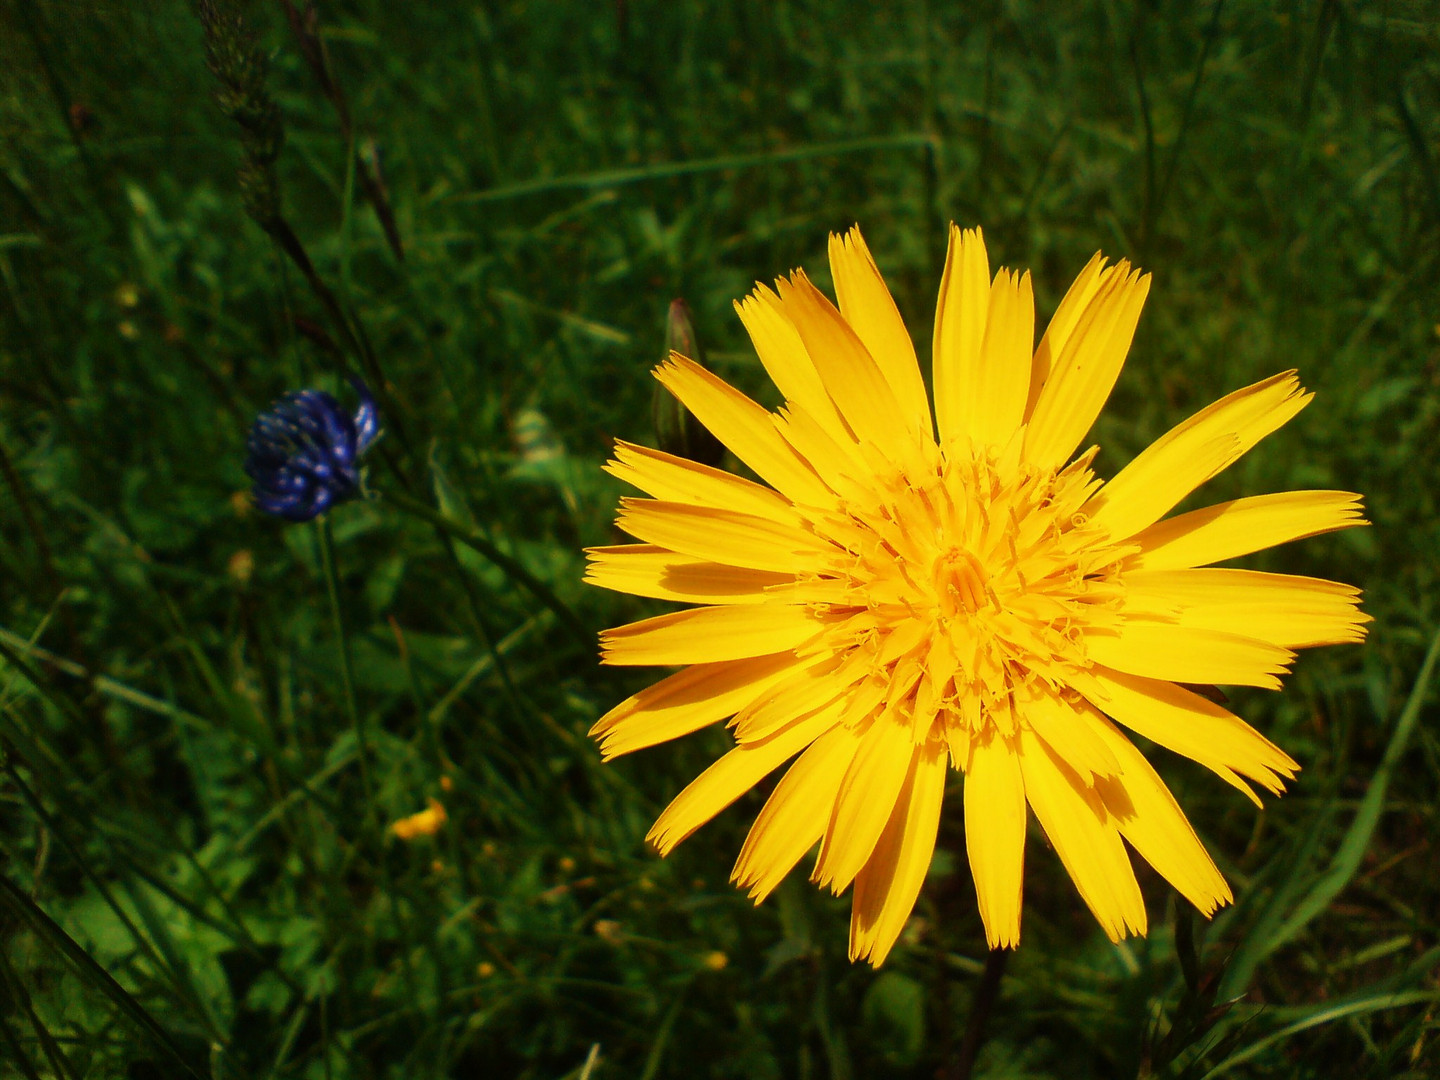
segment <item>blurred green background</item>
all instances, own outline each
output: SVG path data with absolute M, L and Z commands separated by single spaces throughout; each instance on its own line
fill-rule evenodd
M 602 766 L 586 728 L 655 673 L 611 670 L 509 571 L 382 501 L 345 504 L 322 527 L 282 524 L 248 510 L 242 448 L 251 417 L 285 390 L 318 385 L 353 401 L 342 372 L 363 370 L 383 393 L 387 435 L 371 458 L 371 485 L 436 506 L 553 588 L 589 634 L 660 608 L 581 586 L 582 546 L 612 541 L 617 485 L 599 471 L 613 437 L 652 442 L 651 393 L 670 300 L 686 297 L 713 369 L 774 404 L 730 303 L 753 285 L 803 264 L 826 289 L 825 233 L 860 222 L 926 359 L 947 221 L 984 226 L 994 263 L 1032 268 L 1042 320 L 1093 250 L 1136 260 L 1156 276 L 1131 359 L 1096 433 L 1104 476 L 1172 424 L 1229 390 L 1294 366 L 1318 397 L 1303 415 L 1205 490 L 1204 502 L 1298 485 L 1365 492 L 1374 528 L 1317 538 L 1247 562 L 1361 584 L 1376 621 L 1367 644 L 1304 655 L 1283 693 L 1237 692 L 1233 705 L 1305 766 L 1289 795 L 1260 812 L 1199 767 L 1152 754 L 1236 889 L 1238 903 L 1206 925 L 1142 866 L 1153 934 L 1115 947 L 1105 941 L 1038 832 L 1030 837 L 1024 944 L 1012 961 L 975 1074 L 996 1077 L 1424 1077 L 1440 1072 L 1440 891 L 1434 872 L 1440 750 L 1422 662 L 1438 621 L 1436 477 L 1440 405 L 1440 6 L 1433 2 L 776 3 L 433 3 L 215 3 L 211 30 L 240 11 L 285 135 L 273 172 L 285 228 L 246 216 L 265 199 L 264 169 L 237 182 L 246 130 L 218 108 L 198 10 L 180 2 L 0 2 L 0 843 L 0 1071 L 19 1078 L 942 1077 L 956 1057 L 984 952 L 955 796 L 914 922 L 881 974 L 845 961 L 847 907 L 796 878 L 757 911 L 725 879 L 761 794 L 743 800 L 662 863 L 642 843 L 653 816 L 727 741 L 718 730 Z M 389 827 L 436 798 L 449 815 L 436 835 L 399 841 Z

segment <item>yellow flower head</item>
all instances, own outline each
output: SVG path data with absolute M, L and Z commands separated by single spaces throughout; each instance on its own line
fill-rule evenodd
M 1119 376 L 1149 287 L 1149 276 L 1095 255 L 1065 296 L 1036 349 L 1030 276 L 1001 269 L 992 279 L 981 233 L 952 228 L 934 327 L 934 417 L 911 339 L 857 228 L 829 242 L 838 309 L 800 272 L 756 291 L 736 307 L 785 405 L 771 413 L 685 357 L 673 353 L 655 376 L 767 485 L 624 442 L 608 470 L 654 498 L 623 499 L 618 524 L 642 543 L 591 549 L 588 581 L 617 591 L 701 605 L 607 631 L 601 638 L 607 664 L 688 666 L 615 707 L 594 726 L 606 758 L 664 742 L 728 717 L 737 745 L 679 794 L 648 837 L 663 855 L 797 753 L 753 824 L 732 876 L 759 903 L 818 841 L 813 881 L 838 893 L 854 884 L 849 955 L 881 964 L 911 913 L 933 852 L 948 766 L 962 771 L 967 850 L 989 945 L 1018 944 L 1027 803 L 1104 931 L 1115 941 L 1148 926 L 1126 843 L 1207 916 L 1232 896 L 1168 789 L 1120 727 L 1202 763 L 1257 801 L 1248 780 L 1278 794 L 1299 766 L 1242 720 L 1183 684 L 1277 686 L 1299 648 L 1363 638 L 1358 589 L 1308 577 L 1200 567 L 1298 538 L 1363 523 L 1358 495 L 1327 490 L 1257 495 L 1160 520 L 1185 497 L 1295 415 L 1311 400 L 1290 371 L 1231 394 L 1168 432 L 1107 483 L 1092 472 L 1093 449 L 1071 460 Z
M 391 831 L 399 840 L 408 841 L 423 836 L 434 836 L 445 823 L 448 816 L 444 807 L 436 798 L 428 798 L 426 809 L 395 821 L 391 825 Z

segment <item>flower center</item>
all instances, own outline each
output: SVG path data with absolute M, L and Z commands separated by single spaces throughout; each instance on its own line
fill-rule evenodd
M 868 500 L 812 522 L 815 531 L 835 545 L 837 556 L 813 584 L 826 605 L 831 626 L 818 644 L 873 692 L 854 694 L 850 723 L 861 724 L 885 718 L 908 725 L 916 740 L 947 737 L 953 747 L 992 727 L 1008 735 L 1037 696 L 1061 692 L 1073 674 L 1090 666 L 1083 643 L 1086 629 L 1115 621 L 1117 564 L 1124 552 L 1107 544 L 1080 511 L 1097 484 L 1087 456 L 1058 472 L 1021 464 L 1015 456 L 968 448 L 934 459 L 918 476 L 899 471 L 878 481 Z
M 947 616 L 955 616 L 963 613 L 973 615 L 991 601 L 986 591 L 989 576 L 985 568 L 973 553 L 952 545 L 936 558 L 933 576 L 940 610 Z

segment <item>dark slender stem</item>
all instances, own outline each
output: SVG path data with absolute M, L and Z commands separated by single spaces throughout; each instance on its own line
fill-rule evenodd
M 404 249 L 380 168 L 378 155 L 371 140 L 357 140 L 354 134 L 347 99 L 332 74 L 324 41 L 318 31 L 318 15 L 313 0 L 308 0 L 303 15 L 296 7 L 293 0 L 281 0 L 287 19 L 307 64 L 334 109 L 342 140 L 355 160 L 357 176 L 364 196 L 371 205 L 381 226 L 388 244 L 397 261 L 404 262 Z
M 1171 148 L 1166 169 L 1159 183 L 1153 216 L 1156 220 L 1165 203 L 1171 183 L 1177 170 L 1182 149 L 1184 137 L 1192 118 L 1194 107 L 1204 75 L 1206 65 L 1212 48 L 1218 37 L 1218 28 L 1225 1 L 1220 0 L 1215 7 L 1205 33 L 1203 45 L 1182 111 L 1178 131 Z
M 989 952 L 979 984 L 975 991 L 963 1041 L 952 1070 L 949 1075 L 949 1080 L 969 1080 L 978 1054 L 986 1039 L 988 1018 L 999 995 L 1001 982 L 1010 954 L 1010 949 L 994 949 Z

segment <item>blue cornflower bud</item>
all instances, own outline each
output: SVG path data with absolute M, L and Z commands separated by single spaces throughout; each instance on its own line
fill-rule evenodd
M 359 460 L 379 432 L 379 412 L 367 387 L 358 380 L 351 380 L 361 400 L 353 417 L 344 411 L 334 397 L 323 391 L 308 389 L 286 395 L 257 417 L 248 438 L 245 470 L 254 482 L 251 495 L 261 511 L 293 521 L 309 521 L 336 503 L 361 494 Z

